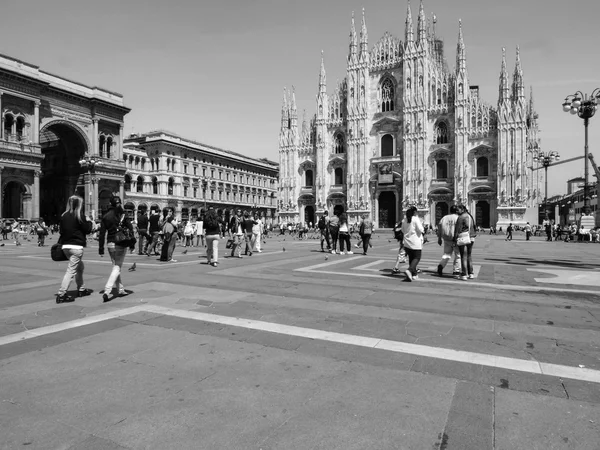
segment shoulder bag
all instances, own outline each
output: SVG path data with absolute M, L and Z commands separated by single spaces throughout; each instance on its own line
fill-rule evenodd
M 123 225 L 123 221 L 126 215 L 123 215 L 120 220 L 116 231 L 114 243 L 117 245 L 124 247 L 129 247 L 135 245 L 136 241 L 132 231 L 127 227 Z
M 59 262 L 60 261 L 64 261 L 68 260 L 62 249 L 62 244 L 60 238 L 59 238 L 58 242 L 52 245 L 50 249 L 51 256 L 51 260 Z
M 468 231 L 468 230 L 463 232 L 459 233 L 457 240 L 457 246 L 464 246 L 469 244 L 472 242 L 471 239 L 469 231 Z M 470 216 L 467 221 L 468 227 L 470 231 L 470 220 L 471 222 Z

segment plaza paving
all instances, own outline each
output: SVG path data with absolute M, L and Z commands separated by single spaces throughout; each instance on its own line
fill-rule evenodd
M 146 256 L 128 255 L 126 268 L 136 261 L 137 270 L 122 275 L 130 295 L 103 304 L 100 296 L 111 262 L 99 257 L 94 242 L 86 252 L 85 284 L 97 292 L 72 303 L 56 305 L 53 298 L 66 265 L 49 260 L 49 249 L 27 242 L 19 248 L 8 242 L 0 250 L 0 448 L 77 449 L 506 449 L 599 449 L 600 439 L 600 245 L 525 240 L 519 234 L 509 243 L 501 236 L 479 235 L 474 249 L 475 279 L 465 282 L 434 274 L 441 250 L 435 241 L 425 245 L 420 280 L 411 284 L 391 272 L 398 246 L 388 233 L 377 232 L 368 256 L 320 254 L 318 242 L 272 237 L 264 246 L 264 253 L 242 259 L 222 258 L 218 269 L 205 264 L 202 249 L 176 250 L 176 263 L 162 263 Z

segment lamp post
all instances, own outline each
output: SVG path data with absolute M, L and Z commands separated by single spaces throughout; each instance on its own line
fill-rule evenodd
M 550 211 L 548 207 L 547 197 L 548 189 L 548 168 L 553 161 L 559 161 L 560 157 L 559 153 L 555 151 L 545 152 L 538 150 L 534 153 L 533 160 L 544 167 L 545 173 L 545 194 L 544 201 L 545 215 L 545 219 L 548 220 Z
M 204 195 L 204 211 L 205 215 L 207 211 L 207 199 L 206 199 L 209 186 L 212 184 L 212 179 L 209 177 L 204 176 L 202 179 L 203 189 Z
M 87 203 L 85 207 L 87 214 L 92 215 L 93 202 L 92 200 L 93 194 L 92 189 L 93 191 L 92 185 L 91 174 L 94 170 L 97 165 L 101 165 L 101 162 L 90 156 L 86 153 L 79 161 L 81 168 L 85 170 L 87 175 L 88 193 Z
M 584 155 L 584 206 L 583 211 L 585 215 L 589 215 L 591 210 L 590 203 L 588 179 L 589 175 L 588 166 L 588 131 L 589 119 L 593 117 L 598 107 L 598 101 L 600 98 L 600 88 L 596 88 L 590 95 L 584 94 L 580 91 L 566 97 L 563 106 L 563 110 L 584 119 L 585 136 Z

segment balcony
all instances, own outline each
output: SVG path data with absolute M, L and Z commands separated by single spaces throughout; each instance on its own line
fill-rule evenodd
M 0 141 L 0 148 L 1 150 L 19 153 L 24 153 L 41 155 L 41 150 L 40 146 L 29 142 L 21 138 L 16 135 L 9 135 L 8 138 Z

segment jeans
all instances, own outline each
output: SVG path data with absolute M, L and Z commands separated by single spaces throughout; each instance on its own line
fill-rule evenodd
M 43 231 L 41 232 L 37 232 L 38 238 L 38 243 L 39 245 L 44 246 L 46 233 L 47 232 Z
M 19 240 L 20 234 L 18 231 L 13 231 L 12 233 L 12 237 L 17 245 L 21 245 Z
M 347 246 L 347 251 L 351 251 L 350 235 L 346 232 L 340 232 L 338 236 L 340 252 L 344 252 L 345 243 Z
M 363 251 L 366 255 L 368 249 L 371 237 L 371 234 L 363 234 L 362 237 Z
M 168 242 L 164 242 L 162 247 L 160 260 L 163 261 L 170 261 L 172 258 L 174 250 L 176 246 L 177 237 L 177 233 L 173 233 L 170 238 Z
M 157 253 L 156 252 L 156 248 L 158 241 L 159 237 L 159 233 L 157 230 L 156 232 L 152 232 L 151 235 L 152 240 L 150 244 L 146 249 L 146 253 L 151 254 Z
M 207 255 L 207 259 L 209 263 L 218 263 L 218 246 L 220 237 L 217 233 L 213 235 L 206 235 Z
M 461 276 L 465 276 L 473 274 L 472 255 L 471 257 L 472 252 L 473 242 L 463 246 L 458 246 L 459 250 L 461 259 Z M 466 257 L 464 256 L 466 252 Z
M 460 247 L 456 246 L 453 241 L 443 240 L 443 255 L 440 261 L 439 265 L 444 269 L 448 262 L 454 255 L 453 272 L 457 273 L 461 271 L 461 257 L 459 249 Z
M 410 271 L 413 276 L 413 277 L 417 275 L 417 268 L 418 264 L 420 261 L 422 253 L 422 250 L 416 250 L 405 247 L 405 251 L 409 258 L 409 266 L 408 270 Z
M 245 236 L 245 254 L 246 254 L 250 253 L 250 256 L 253 252 L 253 247 L 252 243 L 253 235 L 252 233 L 248 234 L 248 232 Z
M 58 292 L 59 295 L 64 295 L 67 291 L 74 276 L 78 290 L 84 287 L 83 275 L 84 269 L 84 264 L 82 259 L 83 255 L 83 249 L 68 249 L 63 249 L 63 252 L 68 259 L 68 264 L 67 269 Z
M 232 236 L 233 242 L 231 254 L 232 257 L 235 256 L 241 257 L 241 253 L 242 249 L 241 250 L 243 235 L 237 235 L 237 234 Z
M 327 246 L 327 250 L 330 250 L 331 248 L 330 240 L 329 231 L 327 228 L 323 228 L 325 229 L 321 230 L 321 249 L 324 250 L 323 245 L 324 242 L 326 242 Z
M 140 230 L 138 233 L 138 237 L 139 241 L 138 246 L 138 253 L 141 254 L 145 254 L 150 244 L 151 237 L 150 236 L 145 230 Z M 145 246 L 144 243 L 144 237 L 145 239 Z
M 338 239 L 339 232 L 339 228 L 337 227 L 330 227 L 330 231 L 332 243 L 331 243 L 333 252 L 334 251 L 336 251 Z
M 202 245 L 204 248 L 205 244 L 205 236 L 203 235 L 196 235 L 196 247 L 200 247 L 199 246 L 200 241 L 202 241 Z M 206 236 L 208 242 L 208 235 L 207 237 Z M 218 235 L 217 235 L 215 236 L 220 236 Z M 208 245 L 207 243 L 206 245 Z
M 116 284 L 120 292 L 124 289 L 121 278 L 121 270 L 125 257 L 128 248 L 122 246 L 116 245 L 113 243 L 108 243 L 107 248 L 113 265 L 112 270 L 106 283 L 104 291 L 106 294 L 110 294 L 115 284 Z

